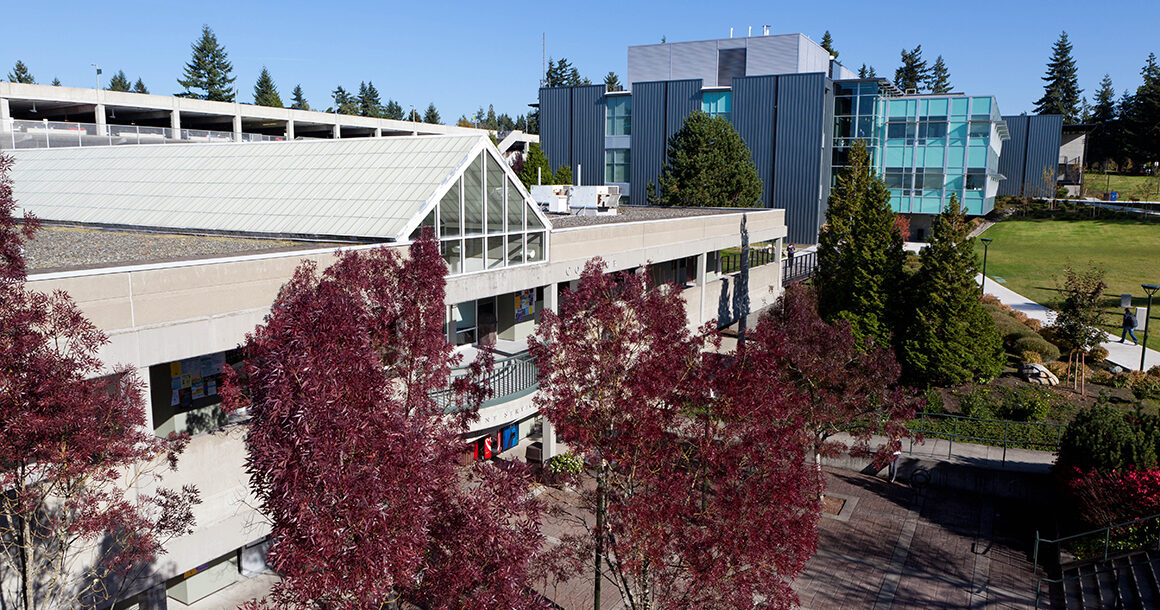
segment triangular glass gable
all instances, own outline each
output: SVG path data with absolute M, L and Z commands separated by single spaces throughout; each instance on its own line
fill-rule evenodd
M 464 231 L 466 235 L 483 234 L 484 209 L 483 176 L 483 161 L 479 156 L 469 166 L 463 175 L 464 193 Z
M 486 159 L 487 223 L 487 233 L 492 234 L 505 232 L 505 224 L 504 185 L 505 175 L 502 167 L 488 153 L 481 153 Z M 517 230 L 513 227 L 507 230 Z
M 542 229 L 546 227 L 531 207 L 532 204 L 524 203 L 528 231 Z M 508 189 L 510 202 L 520 201 L 522 198 L 516 186 L 509 180 Z

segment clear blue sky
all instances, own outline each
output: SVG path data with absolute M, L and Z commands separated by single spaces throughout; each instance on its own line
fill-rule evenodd
M 1090 98 L 1104 72 L 1110 73 L 1118 92 L 1139 85 L 1139 71 L 1150 51 L 1160 53 L 1160 3 L 1155 0 L 1118 0 L 1113 2 L 1016 0 L 849 2 L 842 0 L 806 2 L 601 2 L 342 2 L 178 0 L 144 0 L 133 2 L 69 2 L 7 2 L 0 46 L 0 67 L 5 75 L 17 59 L 23 60 L 41 84 L 58 77 L 67 86 L 93 87 L 93 62 L 104 68 L 102 87 L 113 72 L 122 68 L 133 82 L 140 76 L 153 93 L 172 93 L 203 22 L 211 26 L 230 54 L 244 102 L 252 99 L 252 86 L 263 64 L 269 68 L 285 102 L 296 82 L 302 85 L 311 106 L 325 108 L 336 85 L 355 91 L 361 80 L 372 80 L 382 95 L 421 110 L 433 101 L 447 123 L 490 103 L 500 112 L 523 114 L 534 100 L 541 66 L 541 34 L 547 33 L 547 55 L 567 58 L 597 83 L 610 69 L 624 78 L 628 45 L 725 37 L 770 24 L 774 33 L 802 32 L 816 40 L 829 28 L 842 63 L 855 69 L 864 62 L 875 67 L 880 75 L 893 75 L 901 49 L 921 44 L 928 62 L 943 54 L 956 91 L 995 95 L 1005 115 L 1029 111 L 1042 92 L 1042 77 L 1052 44 L 1063 29 L 1071 37 L 1083 92 Z

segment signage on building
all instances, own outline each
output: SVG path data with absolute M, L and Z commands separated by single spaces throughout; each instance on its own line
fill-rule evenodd
M 531 318 L 534 314 L 535 293 L 535 289 L 529 289 L 517 292 L 514 296 L 515 300 L 515 322 L 521 322 Z

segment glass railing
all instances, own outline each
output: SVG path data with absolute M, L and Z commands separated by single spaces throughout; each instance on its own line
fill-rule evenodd
M 161 127 L 65 122 L 47 121 L 10 120 L 0 123 L 0 149 L 22 149 L 176 143 L 201 142 L 233 142 L 284 141 L 285 137 L 259 134 L 241 133 L 236 140 L 234 132 L 190 129 L 175 130 Z

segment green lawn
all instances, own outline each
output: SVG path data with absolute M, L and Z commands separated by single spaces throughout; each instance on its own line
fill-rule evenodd
M 1056 220 L 1006 220 L 986 230 L 984 236 L 994 240 L 990 245 L 987 263 L 988 282 L 1002 277 L 1004 286 L 1035 301 L 1053 308 L 1059 300 L 1057 285 L 1066 266 L 1084 268 L 1094 264 L 1104 268 L 1107 282 L 1104 322 L 1106 330 L 1119 334 L 1122 310 L 1118 308 L 1120 293 L 1131 293 L 1134 306 L 1144 306 L 1147 298 L 1140 284 L 1160 284 L 1160 224 L 1122 220 L 1060 221 Z M 1160 348 L 1160 293 L 1153 301 L 1152 318 L 1159 321 L 1150 328 L 1149 347 Z M 1136 335 L 1142 339 L 1144 321 L 1141 317 Z M 977 241 L 977 250 L 981 260 L 983 253 L 982 243 Z
M 1160 200 L 1157 189 L 1160 185 L 1158 177 L 1148 176 L 1107 174 L 1085 172 L 1084 178 L 1085 190 L 1087 195 L 1103 198 L 1108 190 L 1118 192 L 1118 200 L 1127 201 L 1134 197 L 1139 200 L 1146 201 L 1155 201 Z

